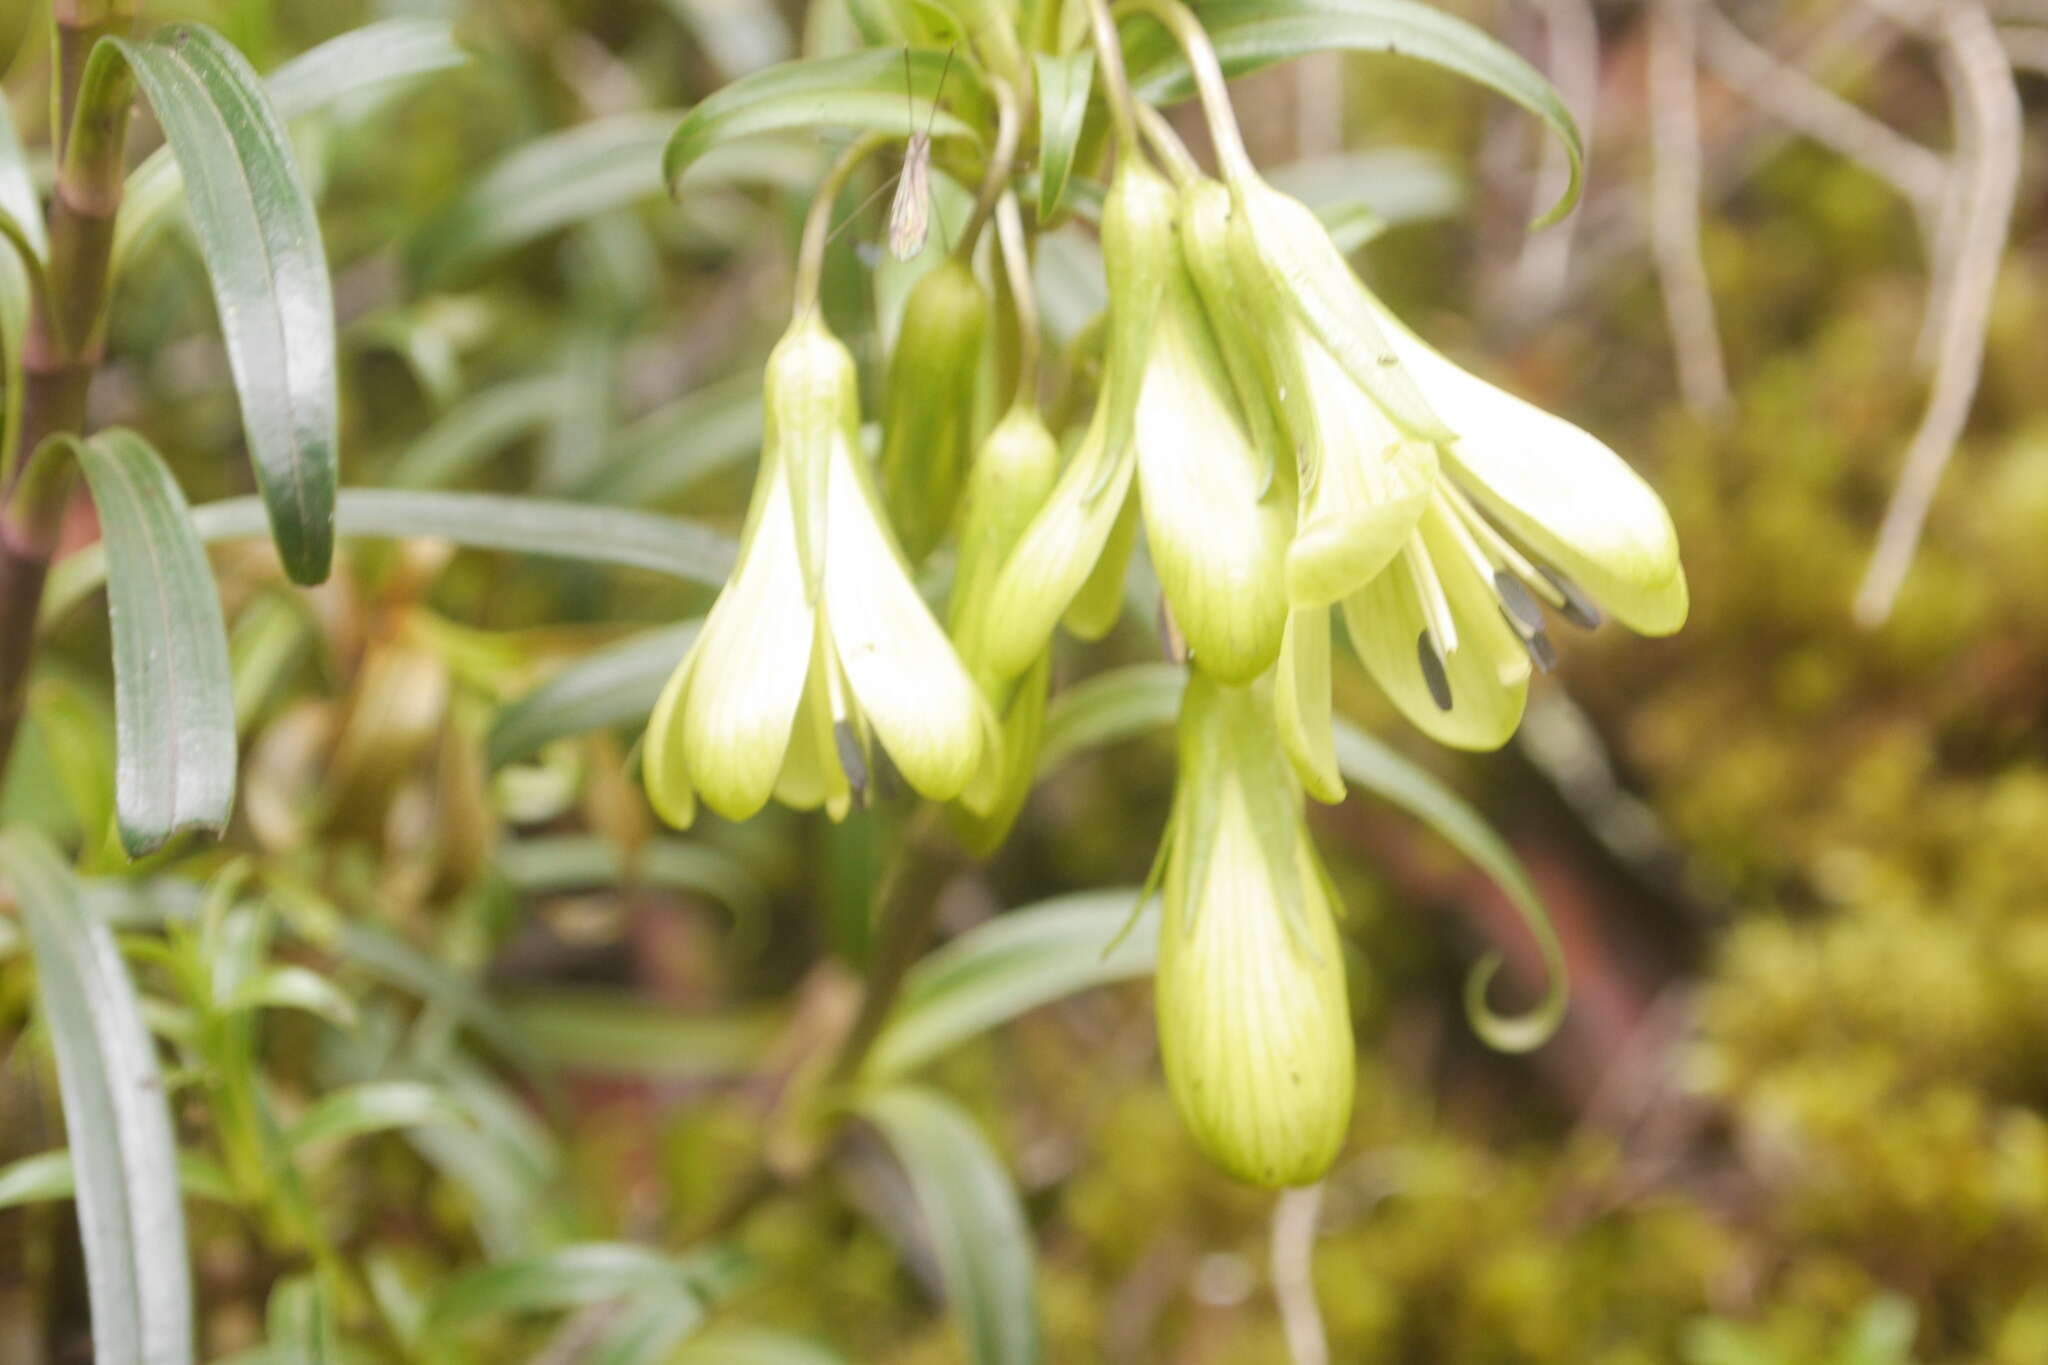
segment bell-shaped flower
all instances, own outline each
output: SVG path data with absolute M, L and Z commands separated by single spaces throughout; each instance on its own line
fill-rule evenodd
M 1220 686 L 1196 670 L 1190 676 L 1179 727 L 1180 778 L 1163 858 L 1163 909 L 1155 995 L 1163 1065 L 1178 1110 L 1204 1152 L 1236 1177 L 1268 1187 L 1308 1184 L 1323 1175 L 1343 1146 L 1354 1098 L 1355 1056 L 1343 956 L 1334 925 L 1335 900 L 1308 836 L 1298 787 L 1275 735 L 1269 700 L 1258 690 Z
M 1412 723 L 1447 744 L 1484 750 L 1505 743 L 1520 722 L 1531 666 L 1548 669 L 1556 656 L 1547 632 L 1547 610 L 1588 629 L 1608 614 L 1644 635 L 1668 635 L 1684 623 L 1689 595 L 1671 517 L 1653 491 L 1611 449 L 1584 431 L 1466 372 L 1418 339 L 1368 295 L 1402 366 L 1415 377 L 1434 407 L 1453 416 L 1457 435 L 1440 447 L 1441 476 L 1420 524 L 1388 571 L 1345 601 L 1344 612 L 1356 648 L 1377 681 Z
M 650 797 L 666 821 L 683 827 L 693 818 L 697 796 L 727 819 L 748 819 L 773 798 L 802 810 L 822 806 L 837 819 L 866 786 L 876 741 L 914 791 L 935 801 L 958 798 L 976 776 L 994 745 L 991 713 L 913 583 L 887 523 L 859 445 L 857 384 L 851 357 L 811 311 L 797 319 L 770 357 L 764 384 L 764 449 L 735 569 L 651 715 L 642 762 Z
M 1288 596 L 1294 610 L 1281 659 L 1279 726 L 1305 784 L 1322 800 L 1341 795 L 1328 742 L 1328 703 L 1310 679 L 1327 673 L 1327 631 L 1301 614 L 1340 601 L 1354 644 L 1368 669 L 1405 715 L 1439 741 L 1476 750 L 1502 745 L 1520 722 L 1531 670 L 1554 662 L 1545 608 L 1589 628 L 1606 612 L 1644 634 L 1669 634 L 1684 621 L 1688 598 L 1674 528 L 1662 502 L 1612 450 L 1582 430 L 1464 371 L 1417 338 L 1359 281 L 1312 212 L 1239 165 L 1227 187 L 1202 185 L 1192 192 L 1182 236 L 1207 242 L 1194 272 L 1213 308 L 1224 297 L 1245 322 L 1228 333 L 1256 353 L 1239 371 L 1261 366 L 1300 463 L 1300 511 L 1287 562 Z

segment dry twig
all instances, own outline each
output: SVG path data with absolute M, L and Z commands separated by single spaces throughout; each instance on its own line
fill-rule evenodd
M 1651 246 L 1675 349 L 1681 390 L 1688 406 L 1703 413 L 1723 409 L 1730 395 L 1711 289 L 1701 248 L 1702 155 L 1698 121 L 1696 48 L 1697 0 L 1654 0 L 1649 19 L 1648 81 L 1652 134 Z

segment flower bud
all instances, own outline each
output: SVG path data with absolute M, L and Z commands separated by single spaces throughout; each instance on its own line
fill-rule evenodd
M 977 452 L 964 497 L 956 567 L 948 611 L 948 629 L 970 673 L 987 686 L 986 670 L 981 661 L 981 634 L 994 585 L 1003 565 L 1057 481 L 1060 455 L 1058 444 L 1035 409 L 1020 403 L 996 425 Z
M 1267 1187 L 1308 1184 L 1325 1172 L 1343 1146 L 1354 1095 L 1355 1059 L 1343 958 L 1333 923 L 1334 903 L 1302 818 L 1300 795 L 1274 734 L 1269 703 L 1259 692 L 1222 686 L 1192 673 L 1179 726 L 1181 777 L 1166 849 L 1156 1005 L 1163 1063 L 1176 1106 L 1202 1149 L 1234 1176 Z
M 969 266 L 951 258 L 922 276 L 908 296 L 886 384 L 880 464 L 885 506 L 911 560 L 920 560 L 936 545 L 950 525 L 966 474 L 989 309 L 986 293 Z

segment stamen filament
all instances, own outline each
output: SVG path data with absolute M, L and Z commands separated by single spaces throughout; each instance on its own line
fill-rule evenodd
M 1422 610 L 1438 649 L 1447 657 L 1457 652 L 1459 645 L 1458 634 L 1447 596 L 1419 533 L 1412 533 L 1403 550 L 1420 599 Z

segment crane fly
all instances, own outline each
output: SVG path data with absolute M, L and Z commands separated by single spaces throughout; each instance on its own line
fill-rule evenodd
M 931 135 L 953 54 L 949 48 L 924 131 L 916 130 L 910 52 L 906 47 L 904 56 L 910 135 L 889 216 L 888 249 L 898 262 L 907 262 L 920 254 L 926 244 L 932 213 L 930 179 Z

